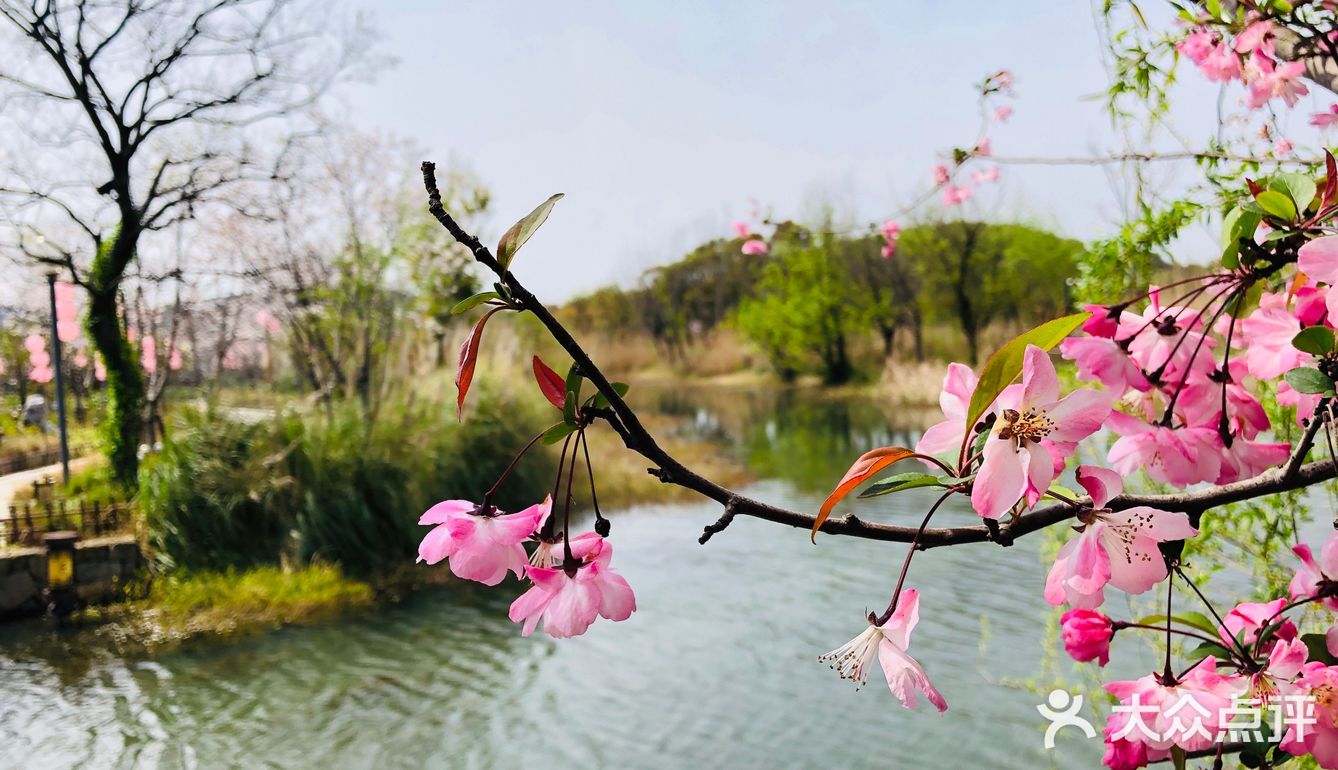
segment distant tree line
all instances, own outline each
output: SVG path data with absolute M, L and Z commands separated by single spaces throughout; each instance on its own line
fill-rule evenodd
M 878 235 L 843 235 L 786 222 L 775 228 L 768 255 L 744 255 L 740 239 L 717 239 L 700 245 L 678 262 L 648 270 L 637 289 L 607 287 L 567 303 L 563 308 L 564 320 L 585 331 L 641 331 L 673 357 L 723 324 L 730 323 L 758 347 L 782 378 L 814 373 L 830 384 L 847 381 L 856 373 L 851 348 L 853 341 L 875 335 L 884 357 L 891 357 L 901 343 L 917 361 L 926 358 L 924 331 L 929 324 L 954 327 L 962 337 L 962 357 L 979 360 L 981 331 L 997 323 L 1033 324 L 1063 313 L 1071 304 L 1069 288 L 1085 250 L 1083 244 L 1028 225 L 954 221 L 906 227 L 893 257 L 883 257 L 884 240 Z

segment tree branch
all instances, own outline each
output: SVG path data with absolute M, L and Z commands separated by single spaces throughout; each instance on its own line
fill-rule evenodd
M 610 403 L 603 415 L 629 448 L 655 465 L 651 472 L 663 481 L 689 489 L 726 506 L 726 514 L 706 531 L 713 535 L 739 514 L 809 530 L 817 519 L 811 514 L 780 508 L 739 494 L 692 471 L 662 449 L 586 352 L 554 315 L 508 270 L 504 270 L 490 251 L 474 236 L 464 231 L 443 207 L 432 162 L 422 162 L 422 173 L 431 213 L 454 238 L 471 252 L 476 260 L 498 275 L 517 303 L 535 315 L 574 362 L 578 369 Z M 1333 458 L 1300 466 L 1293 474 L 1282 468 L 1273 468 L 1250 479 L 1191 492 L 1154 495 L 1122 495 L 1111 500 L 1106 507 L 1117 511 L 1139 506 L 1196 514 L 1218 506 L 1296 489 L 1338 477 Z M 1071 519 L 1085 507 L 1083 498 L 1075 505 L 1063 503 L 1025 513 L 1007 524 L 925 529 L 917 541 L 920 548 L 928 548 L 991 540 L 1007 547 L 1016 538 Z M 828 519 L 819 530 L 829 534 L 908 543 L 916 540 L 918 528 L 865 522 L 852 514 Z

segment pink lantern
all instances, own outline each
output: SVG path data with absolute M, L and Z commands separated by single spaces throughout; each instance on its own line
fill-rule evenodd
M 29 353 L 33 353 L 44 350 L 46 346 L 46 341 L 41 335 L 32 334 L 25 338 L 24 343 L 24 347 Z
M 49 383 L 54 377 L 54 371 L 48 366 L 33 368 L 29 373 L 29 379 L 34 382 L 41 384 Z
M 174 348 L 170 353 L 168 365 L 170 370 L 175 371 L 180 370 L 183 365 L 183 359 L 180 351 Z
M 44 350 L 30 353 L 30 363 L 33 369 L 49 368 L 51 364 L 51 355 Z
M 60 340 L 65 343 L 72 342 L 80 337 L 80 328 L 78 322 L 73 320 L 58 320 L 57 325 L 57 335 Z
M 76 367 L 83 368 L 87 366 L 89 362 L 88 356 L 81 351 L 74 356 L 73 362 Z
M 141 348 L 141 364 L 144 370 L 151 374 L 155 372 L 157 364 L 156 352 L 156 342 L 154 337 L 150 336 L 146 336 L 142 339 Z

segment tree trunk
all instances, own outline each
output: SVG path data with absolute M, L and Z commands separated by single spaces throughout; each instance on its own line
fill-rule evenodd
M 119 322 L 116 286 L 90 290 L 87 326 L 90 339 L 101 358 L 106 372 L 107 397 L 105 422 L 103 428 L 106 449 L 113 479 L 121 486 L 128 489 L 137 486 L 138 451 L 143 429 L 143 404 L 144 388 L 143 377 L 130 345 Z
M 139 232 L 138 222 L 128 219 L 123 211 L 122 227 L 100 246 L 91 266 L 87 283 L 89 306 L 86 322 L 89 337 L 103 362 L 107 378 L 106 414 L 103 429 L 105 445 L 113 480 L 123 488 L 132 489 L 138 485 L 138 450 L 143 430 L 144 387 L 143 375 L 121 323 L 118 299 L 124 268 L 133 260 Z
M 888 325 L 886 326 L 880 326 L 878 330 L 882 340 L 883 346 L 883 353 L 884 359 L 888 359 L 892 357 L 894 350 L 895 340 L 897 329 L 897 325 Z

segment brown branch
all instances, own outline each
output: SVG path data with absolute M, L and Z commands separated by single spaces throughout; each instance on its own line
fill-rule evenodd
M 739 514 L 809 530 L 817 520 L 812 514 L 781 508 L 743 496 L 692 471 L 662 449 L 582 347 L 544 305 L 507 270 L 503 270 L 491 252 L 476 237 L 464 231 L 443 207 L 435 176 L 435 163 L 422 163 L 424 185 L 429 197 L 429 211 L 479 262 L 497 274 L 516 302 L 535 315 L 572 359 L 579 370 L 609 402 L 610 408 L 601 413 L 622 439 L 626 447 L 655 464 L 652 473 L 665 482 L 690 489 L 727 507 L 724 517 L 706 530 L 712 535 Z M 1120 495 L 1107 504 L 1114 511 L 1140 506 L 1197 514 L 1217 506 L 1300 488 L 1338 476 L 1332 459 L 1299 466 L 1295 473 L 1288 474 L 1283 468 L 1270 469 L 1250 479 L 1193 492 L 1153 495 Z M 1029 512 L 1004 525 L 996 524 L 924 529 L 917 546 L 927 548 L 987 541 L 1009 546 L 1016 538 L 1068 520 L 1084 507 L 1080 499 L 1077 505 L 1062 503 Z M 868 523 L 852 514 L 826 520 L 820 529 L 828 534 L 907 543 L 916 541 L 918 529 L 914 527 Z

